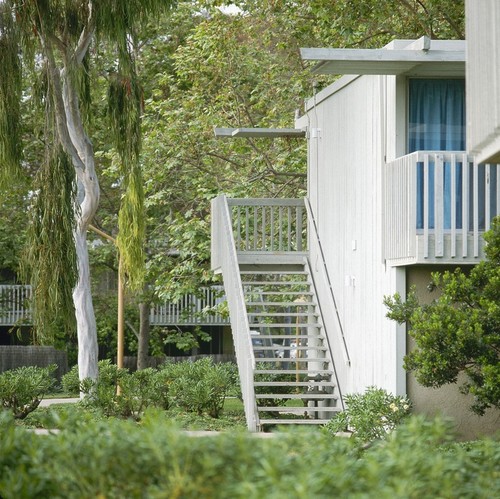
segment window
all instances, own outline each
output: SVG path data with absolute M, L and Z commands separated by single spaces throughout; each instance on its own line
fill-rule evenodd
M 409 112 L 408 143 L 409 153 L 419 150 L 446 151 L 458 151 L 465 150 L 465 81 L 461 79 L 409 79 Z
M 420 150 L 437 151 L 458 151 L 465 150 L 465 81 L 461 79 L 415 79 L 409 79 L 408 140 L 408 153 Z M 444 189 L 444 228 L 450 228 L 451 218 L 451 188 L 455 189 L 456 199 L 457 227 L 461 227 L 462 199 L 461 200 L 462 168 L 458 168 L 455 186 L 451 186 L 451 168 L 450 164 L 445 164 L 443 181 Z M 422 229 L 424 225 L 423 214 L 423 201 L 424 181 L 423 164 L 418 164 L 417 169 L 417 228 Z M 434 199 L 434 164 L 429 167 L 428 185 L 429 189 L 429 199 Z M 428 228 L 434 228 L 434 204 L 429 202 L 429 213 Z

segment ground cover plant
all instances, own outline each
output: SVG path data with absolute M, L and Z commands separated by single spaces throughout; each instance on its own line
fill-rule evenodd
M 57 368 L 56 364 L 46 367 L 26 366 L 6 371 L 0 374 L 0 408 L 10 410 L 16 419 L 23 419 L 38 407 L 41 401 L 54 385 L 55 381 L 53 374 Z
M 127 420 L 111 419 L 105 420 L 67 419 L 67 431 L 45 436 L 36 435 L 15 424 L 11 415 L 5 413 L 0 416 L 0 494 L 5 499 L 24 497 L 78 498 L 82 497 L 255 498 L 271 497 L 275 498 L 388 497 L 426 497 L 465 498 L 498 497 L 500 493 L 500 442 L 490 439 L 476 442 L 469 446 L 452 444 L 448 426 L 444 420 L 425 421 L 422 417 L 413 417 L 387 437 L 362 451 L 353 439 L 334 438 L 321 432 L 306 430 L 287 431 L 271 438 L 261 439 L 245 432 L 222 433 L 203 437 L 190 437 L 170 424 L 163 413 L 148 411 L 140 424 Z
M 335 415 L 325 427 L 326 431 L 332 434 L 339 432 L 352 432 L 352 438 L 362 443 L 367 443 L 377 439 L 383 439 L 410 415 L 411 403 L 407 397 L 395 396 L 382 389 L 373 386 L 367 388 L 363 394 L 347 394 L 344 398 L 346 406 L 345 410 Z
M 131 373 L 126 369 L 119 368 L 106 360 L 99 363 L 100 375 L 97 381 L 89 379 L 79 381 L 76 367 L 63 377 L 62 383 L 64 391 L 77 394 L 80 390 L 86 396 L 81 402 L 85 407 L 99 411 L 103 415 L 139 419 L 147 407 L 154 407 L 162 409 L 179 408 L 186 412 L 194 412 L 199 416 L 206 414 L 213 418 L 220 418 L 226 397 L 236 390 L 237 376 L 236 365 L 228 363 L 215 364 L 212 359 L 207 357 L 193 362 L 187 361 L 175 363 L 165 363 L 157 369 L 150 368 Z M 119 385 L 119 394 L 116 392 Z

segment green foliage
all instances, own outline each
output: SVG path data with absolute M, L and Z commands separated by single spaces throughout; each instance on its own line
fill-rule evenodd
M 475 266 L 468 274 L 457 268 L 454 272 L 434 273 L 429 288 L 439 290 L 441 294 L 429 304 L 421 304 L 416 295 L 416 290 L 412 289 L 404 302 L 400 295 L 386 297 L 384 301 L 389 310 L 387 316 L 400 323 L 406 322 L 409 327 L 409 335 L 415 340 L 416 348 L 405 357 L 405 368 L 414 371 L 417 380 L 425 386 L 436 387 L 456 382 L 460 373 L 465 373 L 466 379 L 460 390 L 475 397 L 471 409 L 481 415 L 489 407 L 500 407 L 500 259 L 500 219 L 493 220 L 491 230 L 484 236 L 488 243 L 485 251 L 487 259 Z
M 16 419 L 24 419 L 28 414 L 36 409 L 45 395 L 49 392 L 55 382 L 53 374 L 57 367 L 55 364 L 47 367 L 42 367 L 28 366 L 6 371 L 0 374 L 0 408 L 10 410 Z
M 138 289 L 143 284 L 145 255 L 144 250 L 145 224 L 144 197 L 142 170 L 139 163 L 139 158 L 141 146 L 141 122 L 143 97 L 141 88 L 135 73 L 135 65 L 132 57 L 127 55 L 125 65 L 127 69 L 126 75 L 121 74 L 111 77 L 108 93 L 108 111 L 110 118 L 114 142 L 120 158 L 120 172 L 123 179 L 124 194 L 122 198 L 118 219 L 119 229 L 119 235 L 117 241 L 122 263 L 121 272 L 128 276 L 129 284 L 132 289 Z M 120 68 L 124 65 L 122 60 Z
M 163 331 L 164 340 L 162 341 L 166 344 L 174 344 L 179 350 L 189 351 L 200 346 L 200 341 L 208 342 L 212 339 L 210 335 L 202 330 L 200 326 L 195 326 L 193 331 L 185 331 L 178 329 L 168 329 Z
M 53 152 L 44 163 L 37 175 L 35 183 L 36 192 L 31 211 L 31 222 L 29 226 L 26 244 L 24 276 L 29 278 L 33 287 L 34 299 L 37 305 L 34 309 L 34 322 L 37 338 L 42 341 L 53 340 L 56 332 L 62 323 L 66 332 L 74 331 L 75 326 L 72 293 L 77 281 L 77 267 L 76 252 L 73 235 L 75 228 L 75 172 L 70 160 L 61 147 L 55 147 Z
M 193 362 L 182 362 L 168 365 L 164 368 L 169 372 L 171 381 L 169 390 L 175 403 L 183 409 L 189 412 L 194 412 L 200 415 L 205 412 L 214 418 L 218 418 L 224 406 L 225 398 L 235 385 L 235 371 L 231 364 L 221 363 L 215 365 L 210 356 Z
M 167 409 L 169 407 L 168 388 L 164 375 L 156 370 L 150 368 L 132 373 L 125 369 L 120 369 L 115 365 L 111 364 L 109 360 L 99 361 L 99 377 L 97 381 L 86 379 L 80 382 L 78 378 L 78 372 L 76 366 L 62 378 L 63 389 L 69 393 L 76 393 L 80 391 L 86 396 L 81 402 L 84 407 L 94 410 L 106 417 L 112 416 L 126 418 L 140 419 L 146 407 L 155 407 Z M 116 391 L 119 386 L 119 393 Z
M 87 379 L 80 383 L 76 366 L 62 378 L 63 390 L 68 393 L 76 393 L 80 391 L 87 395 L 82 402 L 84 406 L 95 410 L 107 417 L 111 416 L 140 419 L 146 407 L 168 409 L 172 406 L 176 406 L 188 412 L 193 412 L 199 415 L 206 413 L 213 418 L 218 418 L 223 410 L 225 398 L 235 387 L 236 370 L 233 364 L 214 364 L 212 358 L 205 358 L 194 362 L 167 363 L 156 369 L 149 368 L 131 373 L 124 369 L 119 369 L 108 360 L 99 361 L 99 377 L 97 381 Z M 116 394 L 118 385 L 121 393 Z
M 361 454 L 350 439 L 332 439 L 320 432 L 306 431 L 290 431 L 273 438 L 258 438 L 243 432 L 226 432 L 213 437 L 193 438 L 180 432 L 157 413 L 148 413 L 140 425 L 127 421 L 111 420 L 103 421 L 67 420 L 65 430 L 48 438 L 42 438 L 16 426 L 11 418 L 4 416 L 0 419 L 0 496 L 5 497 L 115 497 L 140 498 L 144 497 L 195 498 L 259 498 L 272 496 L 278 498 L 379 497 L 438 497 L 468 499 L 496 497 L 500 494 L 498 463 L 500 458 L 500 444 L 493 440 L 478 441 L 471 448 L 449 445 L 444 449 L 441 443 L 449 441 L 449 427 L 442 421 L 427 422 L 415 417 L 390 435 L 388 440 L 368 448 Z
M 410 415 L 411 402 L 405 397 L 397 396 L 388 393 L 384 390 L 374 387 L 368 387 L 364 394 L 349 394 L 345 396 L 346 410 L 335 415 L 325 427 L 326 432 L 333 434 L 340 432 L 351 431 L 353 440 L 360 443 L 365 443 L 384 438 L 406 419 Z
M 21 146 L 20 113 L 21 109 L 20 102 L 22 87 L 22 77 L 20 56 L 16 49 L 18 40 L 12 25 L 12 16 L 4 16 L 5 5 L 0 5 L 0 66 L 4 72 L 0 82 L 0 166 L 0 189 L 8 188 L 8 184 L 18 170 L 22 150 Z
M 112 360 L 116 357 L 117 345 L 117 296 L 115 292 L 107 292 L 94 295 L 94 308 L 96 316 L 97 332 L 100 358 L 104 358 Z M 125 301 L 125 320 L 124 343 L 125 355 L 135 355 L 137 351 L 137 338 L 134 332 L 139 322 L 138 312 L 138 308 L 137 304 L 130 300 Z

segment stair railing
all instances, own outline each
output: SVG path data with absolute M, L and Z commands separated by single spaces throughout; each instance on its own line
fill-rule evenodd
M 327 266 L 321 241 L 319 235 L 315 218 L 308 198 L 304 198 L 304 202 L 307 211 L 309 224 L 309 233 L 311 237 L 310 243 L 312 248 L 313 243 L 317 244 L 318 254 L 321 260 L 322 271 L 317 271 L 324 278 L 324 283 L 329 291 L 330 301 L 334 311 L 333 317 L 336 324 L 335 328 L 338 334 L 339 342 L 340 343 L 344 361 L 348 367 L 351 363 L 344 332 L 333 289 L 332 283 Z M 318 304 L 320 310 L 323 308 L 319 302 Z M 311 270 L 311 272 L 311 278 L 313 275 Z
M 256 431 L 258 426 L 258 416 L 253 382 L 255 367 L 255 359 L 252 346 L 250 331 L 239 268 L 229 208 L 227 199 L 223 194 L 212 200 L 212 271 L 222 272 L 232 327 L 232 331 L 240 379 L 244 408 L 249 431 Z

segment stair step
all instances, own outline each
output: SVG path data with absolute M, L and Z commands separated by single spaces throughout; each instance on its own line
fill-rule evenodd
M 304 400 L 304 399 L 311 400 L 313 399 L 318 400 L 324 400 L 328 399 L 333 400 L 337 400 L 338 396 L 337 395 L 322 393 L 310 393 L 307 392 L 299 394 L 256 394 L 255 397 L 257 399 L 269 399 Z
M 295 295 L 313 296 L 315 294 L 311 291 L 281 291 L 277 290 L 279 291 L 249 291 L 244 293 L 246 294 L 250 294 L 269 295 L 290 296 L 290 295 L 294 296 Z
M 295 346 L 290 346 L 276 345 L 271 346 L 255 346 L 255 350 L 278 350 L 289 351 L 294 350 L 305 351 L 310 350 L 325 351 L 328 349 L 323 346 L 307 346 L 303 345 Z
M 310 285 L 310 281 L 286 281 L 270 280 L 268 281 L 242 281 L 242 285 L 252 285 L 250 286 L 259 285 L 270 285 L 275 286 L 280 285 L 284 285 L 288 286 L 293 285 Z
M 310 407 L 304 406 L 300 407 L 280 406 L 258 406 L 257 409 L 260 412 L 271 412 L 294 413 L 303 413 L 308 411 L 317 412 L 331 412 L 333 413 L 340 412 L 341 409 L 338 407 L 333 407 L 329 406 L 323 407 Z
M 317 305 L 315 302 L 307 301 L 302 302 L 298 301 L 284 302 L 272 302 L 260 301 L 258 302 L 252 301 L 245 304 L 248 306 L 260 306 L 265 307 L 269 306 L 284 307 L 309 307 Z
M 271 357 L 264 357 L 260 358 L 256 358 L 257 362 L 273 362 L 277 363 L 279 362 L 296 363 L 315 362 L 319 362 L 328 363 L 331 361 L 327 358 L 317 358 L 307 357 L 293 358 Z M 254 350 L 259 350 L 259 347 L 255 347 Z
M 275 270 L 257 269 L 253 270 L 240 270 L 240 275 L 300 275 L 307 276 L 309 272 L 302 270 L 283 270 L 279 269 Z
M 250 325 L 251 329 L 262 328 L 293 328 L 297 327 L 302 328 L 309 327 L 322 328 L 322 325 L 318 323 L 301 323 L 297 325 L 289 323 L 252 323 Z
M 291 424 L 300 425 L 323 425 L 328 423 L 331 419 L 260 419 L 260 426 L 269 425 L 293 425 Z
M 287 374 L 294 375 L 299 374 L 310 375 L 314 373 L 316 374 L 320 374 L 333 375 L 333 371 L 326 369 L 308 369 L 310 370 L 294 369 L 290 370 L 284 369 L 271 369 L 269 370 L 258 369 L 254 370 L 254 375 L 263 374 Z
M 316 381 L 313 380 L 309 381 L 256 381 L 254 382 L 254 386 L 264 386 L 268 387 L 279 386 L 283 387 L 285 386 L 308 387 L 312 388 L 329 387 L 336 387 L 335 383 L 331 381 Z
M 296 318 L 303 317 L 317 317 L 319 314 L 315 312 L 248 312 L 248 317 L 298 317 Z M 293 325 L 301 325 L 301 323 L 290 323 Z
M 308 334 L 262 334 L 257 336 L 252 337 L 255 338 L 260 338 L 264 340 L 309 340 L 318 340 L 323 341 L 324 337 L 320 336 Z M 282 346 L 278 345 L 278 348 Z

